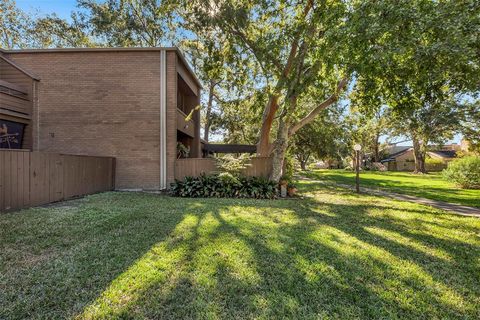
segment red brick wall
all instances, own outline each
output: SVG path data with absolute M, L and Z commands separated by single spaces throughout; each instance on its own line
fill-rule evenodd
M 112 156 L 117 158 L 116 189 L 130 188 L 156 189 L 159 185 L 159 112 L 160 90 L 160 51 L 110 51 L 108 52 L 77 52 L 15 53 L 6 55 L 12 60 L 39 76 L 41 80 L 38 84 L 38 106 L 34 106 L 34 114 L 39 109 L 39 141 L 34 133 L 34 144 L 42 151 L 99 156 Z M 177 128 L 169 126 L 167 156 L 171 158 L 172 153 L 176 153 L 176 138 L 172 139 L 172 134 Z M 167 52 L 167 73 L 171 76 L 175 69 L 176 52 Z M 166 88 L 169 93 L 168 106 L 176 105 L 176 90 L 176 82 Z M 168 162 L 167 172 L 173 177 L 174 158 Z

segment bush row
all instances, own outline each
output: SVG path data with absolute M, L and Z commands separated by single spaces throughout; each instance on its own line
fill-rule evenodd
M 272 199 L 277 197 L 277 183 L 273 182 L 261 177 L 255 177 L 235 176 L 229 173 L 222 173 L 218 174 L 202 175 L 198 177 L 187 177 L 182 181 L 177 180 L 171 184 L 170 192 L 172 196 L 183 197 L 222 197 L 247 198 Z

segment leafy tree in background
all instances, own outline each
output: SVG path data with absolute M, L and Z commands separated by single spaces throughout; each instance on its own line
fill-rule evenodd
M 214 126 L 224 132 L 224 143 L 245 144 L 255 144 L 258 138 L 258 132 L 260 128 L 262 116 L 262 109 L 265 103 L 268 98 L 267 94 L 261 91 L 254 91 L 251 95 L 233 99 L 228 99 L 220 101 L 221 107 L 217 116 L 212 119 L 212 122 Z
M 225 81 L 224 77 L 225 73 L 223 68 L 224 64 L 223 59 L 221 56 L 221 48 L 211 39 L 206 39 L 205 42 L 194 40 L 185 40 L 180 42 L 179 47 L 189 56 L 193 66 L 194 71 L 199 77 L 202 82 L 207 85 L 206 91 L 207 93 L 207 100 L 205 104 L 205 108 L 201 108 L 203 113 L 201 119 L 203 124 L 204 132 L 203 139 L 208 142 L 210 137 L 210 133 L 212 130 L 213 119 L 218 117 L 218 110 L 215 110 L 217 105 L 219 93 L 219 86 Z
M 319 116 L 313 121 L 302 128 L 294 135 L 290 146 L 291 152 L 295 158 L 300 164 L 302 170 L 306 170 L 307 163 L 314 157 L 320 160 L 336 160 L 340 161 L 347 153 L 346 146 L 344 142 L 345 128 L 343 122 L 340 120 L 343 109 L 337 106 L 321 112 Z
M 407 5 L 397 6 L 394 1 L 367 2 L 363 5 L 364 13 L 369 16 L 379 16 L 390 25 L 391 30 L 387 32 L 380 30 L 374 18 L 369 26 L 356 24 L 362 30 L 373 35 L 370 49 L 381 61 L 377 64 L 366 63 L 358 70 L 364 70 L 362 76 L 380 86 L 380 95 L 383 102 L 389 106 L 388 111 L 397 134 L 409 137 L 413 142 L 415 158 L 415 172 L 425 172 L 425 156 L 429 143 L 442 143 L 453 136 L 455 132 L 461 131 L 461 120 L 465 113 L 465 107 L 461 100 L 463 95 L 477 92 L 480 84 L 479 48 L 480 12 L 480 2 L 467 1 L 412 1 Z
M 374 162 L 380 162 L 380 136 L 391 134 L 389 119 L 380 84 L 378 80 L 366 79 L 361 77 L 356 80 L 355 85 L 349 97 L 350 101 L 350 112 L 347 118 L 347 122 L 349 130 L 349 149 L 353 151 L 353 145 L 357 144 L 361 144 L 363 148 L 362 153 L 368 153 L 372 154 L 371 160 Z
M 425 92 L 422 96 L 418 91 L 411 95 L 407 93 L 402 100 L 399 96 L 398 101 L 402 101 L 399 106 L 391 110 L 392 126 L 398 135 L 403 135 L 408 137 L 412 140 L 415 160 L 415 173 L 426 173 L 425 163 L 426 157 L 426 153 L 430 144 L 442 144 L 449 139 L 453 138 L 454 134 L 460 127 L 460 123 L 463 113 L 461 109 L 463 105 L 459 105 L 452 95 L 444 90 L 440 89 Z
M 202 120 L 204 131 L 204 140 L 209 141 L 211 132 L 215 132 L 219 130 L 226 130 L 226 142 L 232 140 L 230 136 L 235 135 L 234 128 L 240 128 L 244 134 L 246 129 L 255 125 L 250 120 L 252 102 L 249 97 L 258 96 L 255 89 L 249 61 L 243 61 L 222 46 L 222 35 L 214 31 L 198 30 L 196 40 L 181 40 L 178 45 L 192 63 L 195 72 L 205 85 L 206 97 L 203 102 L 204 104 Z M 232 108 L 236 108 L 237 114 L 232 114 Z M 237 70 L 244 70 L 242 73 Z M 247 122 L 250 126 L 245 126 Z
M 469 103 L 465 103 L 465 110 L 463 118 L 461 119 L 462 125 L 462 133 L 469 144 L 469 150 L 467 151 L 480 155 L 480 101 L 477 100 Z
M 175 41 L 176 31 L 175 6 L 167 1 L 145 0 L 108 0 L 101 2 L 94 0 L 78 0 L 79 7 L 87 10 L 88 21 L 92 28 L 92 33 L 101 42 L 108 46 L 121 47 L 155 47 L 172 45 Z
M 58 17 L 55 13 L 35 20 L 30 31 L 32 35 L 32 45 L 36 47 L 45 48 L 53 47 L 58 48 L 98 47 L 103 45 L 93 40 L 89 33 L 88 24 L 85 20 L 84 16 L 78 13 L 73 12 L 71 15 L 71 21 L 69 22 L 66 20 Z
M 28 31 L 32 23 L 30 17 L 17 7 L 14 0 L 2 0 L 0 3 L 0 48 L 8 49 L 12 49 L 28 47 L 30 36 Z

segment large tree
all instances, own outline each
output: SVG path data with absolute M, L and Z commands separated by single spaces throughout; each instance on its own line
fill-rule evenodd
M 312 121 L 322 110 L 336 102 L 340 93 L 347 84 L 347 73 L 342 63 L 341 43 L 337 42 L 337 32 L 347 14 L 347 6 L 342 3 L 315 3 L 311 1 L 286 2 L 280 1 L 244 1 L 230 2 L 195 1 L 189 2 L 190 10 L 198 21 L 215 26 L 227 34 L 231 48 L 251 57 L 262 74 L 262 81 L 258 83 L 269 96 L 264 108 L 258 143 L 258 153 L 262 156 L 273 155 L 273 168 L 272 179 L 278 180 L 282 173 L 283 161 L 290 138 L 300 129 Z M 277 127 L 276 134 L 271 130 L 275 122 Z M 314 106 L 306 112 L 302 106 Z M 275 136 L 274 142 L 270 143 L 271 135 Z
M 362 76 L 382 89 L 378 91 L 381 101 L 389 106 L 389 113 L 393 119 L 392 123 L 398 135 L 408 136 L 413 142 L 416 166 L 414 172 L 425 172 L 425 156 L 429 143 L 443 143 L 455 133 L 462 130 L 462 122 L 465 112 L 462 96 L 478 92 L 480 81 L 480 67 L 479 63 L 480 43 L 479 39 L 480 21 L 480 3 L 476 1 L 419 1 L 410 1 L 408 5 L 397 6 L 394 1 L 366 2 L 363 6 L 365 16 L 382 17 L 390 26 L 390 32 L 381 31 L 373 19 L 368 28 L 360 27 L 374 36 L 369 47 L 378 58 L 380 63 L 367 63 L 359 68 L 362 72 Z
M 462 116 L 462 106 L 456 101 L 452 95 L 441 90 L 437 92 L 426 91 L 423 95 L 415 93 L 413 97 L 407 98 L 403 95 L 404 101 L 399 107 L 391 109 L 392 123 L 392 127 L 395 128 L 398 135 L 403 135 L 411 139 L 413 146 L 415 162 L 415 173 L 426 173 L 425 161 L 428 148 L 430 144 L 442 144 L 449 139 L 453 138 L 456 131 L 460 130 L 460 123 Z
M 430 77 L 443 73 L 450 79 L 449 85 L 461 90 L 472 89 L 473 78 L 478 72 L 478 5 L 475 1 L 441 1 L 423 0 L 401 1 L 394 0 L 376 1 L 275 1 L 271 0 L 243 1 L 221 1 L 198 0 L 185 3 L 196 20 L 205 25 L 214 26 L 223 31 L 231 47 L 245 55 L 249 55 L 263 75 L 263 81 L 258 83 L 270 96 L 264 108 L 258 143 L 258 154 L 273 157 L 273 173 L 271 178 L 276 180 L 280 177 L 285 152 L 293 135 L 304 126 L 313 121 L 320 112 L 336 102 L 350 80 L 354 81 L 359 76 L 379 79 L 395 90 L 406 87 L 399 84 L 398 79 L 413 78 L 417 84 L 428 81 Z M 394 107 L 405 108 L 401 103 Z

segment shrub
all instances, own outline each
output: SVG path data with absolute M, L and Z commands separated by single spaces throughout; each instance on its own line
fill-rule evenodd
M 226 172 L 238 176 L 245 169 L 250 165 L 251 156 L 247 154 L 243 154 L 237 157 L 230 155 L 226 155 L 218 159 L 217 166 L 221 172 Z
M 183 158 L 188 158 L 190 153 L 190 148 L 186 146 L 182 143 L 181 142 L 177 142 L 177 157 L 178 159 Z
M 449 163 L 448 167 L 443 172 L 443 176 L 445 180 L 451 181 L 462 188 L 467 189 L 480 189 L 480 157 L 471 156 L 458 159 L 453 161 Z
M 271 199 L 277 197 L 277 184 L 264 178 L 258 177 L 249 177 L 241 176 L 237 177 L 229 173 L 220 173 L 222 174 L 203 175 L 196 177 L 187 177 L 182 181 L 177 180 L 171 184 L 170 193 L 172 196 L 185 197 L 225 197 Z
M 429 157 L 425 159 L 425 164 L 427 172 L 428 171 L 441 171 L 447 167 L 446 163 L 445 163 L 440 159 L 438 159 Z
M 287 181 L 290 181 L 292 179 L 295 172 L 294 157 L 288 154 L 285 156 L 284 163 L 284 168 L 283 177 L 286 178 Z
M 439 165 L 443 165 L 444 163 L 441 159 L 431 158 L 432 157 L 427 157 L 425 160 L 425 164 L 428 165 L 435 166 Z

